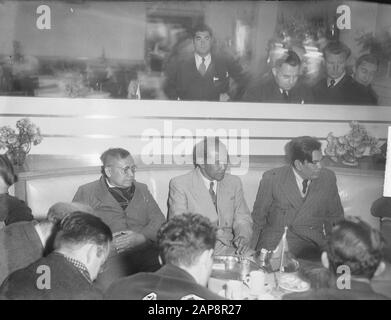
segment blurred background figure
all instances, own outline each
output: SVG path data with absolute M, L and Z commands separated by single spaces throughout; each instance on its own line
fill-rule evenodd
M 378 71 L 379 65 L 379 60 L 374 55 L 366 54 L 359 57 L 356 62 L 353 75 L 354 80 L 358 83 L 363 86 L 362 89 L 366 94 L 368 98 L 368 105 L 378 105 L 378 100 L 377 95 L 373 89 L 372 84 Z
M 13 196 L 9 195 L 8 191 L 11 186 L 16 183 L 18 179 L 11 162 L 8 158 L 6 154 L 2 154 L 4 155 L 0 155 L 0 229 L 5 226 L 15 222 L 22 221 L 29 221 L 33 219 L 31 209 L 27 206 L 25 202 Z

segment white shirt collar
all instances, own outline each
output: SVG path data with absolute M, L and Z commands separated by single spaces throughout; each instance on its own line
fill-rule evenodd
M 334 80 L 335 81 L 334 86 L 335 86 L 341 81 L 344 76 L 345 76 L 346 72 L 344 72 L 340 77 L 336 79 L 332 79 L 328 78 L 327 81 L 327 86 L 331 86 L 330 85 L 331 80 Z
M 208 179 L 202 174 L 200 169 L 198 167 L 197 170 L 198 168 L 198 172 L 202 179 L 208 191 L 210 188 L 210 183 L 212 182 L 214 183 L 213 188 L 215 193 L 217 193 L 217 181 L 215 180 L 212 181 Z
M 292 165 L 292 170 L 293 170 L 300 193 L 302 197 L 306 197 L 304 196 L 307 195 L 302 192 L 303 187 L 303 183 L 304 179 L 300 176 L 294 167 Z M 306 193 L 308 193 L 308 189 L 311 182 L 311 181 L 312 180 L 308 179 L 307 187 L 307 191 Z
M 111 184 L 109 180 L 110 179 L 105 178 L 108 186 L 110 188 L 115 188 L 116 186 Z
M 199 67 L 202 62 L 202 57 L 196 53 L 194 54 L 195 56 L 195 60 L 197 69 L 199 69 Z M 205 63 L 206 69 L 208 68 L 211 62 L 211 55 L 210 53 L 204 57 L 205 59 Z
M 39 224 L 35 224 L 34 227 L 40 239 L 42 246 L 45 247 L 46 245 L 46 240 L 47 240 L 44 236 L 41 229 Z

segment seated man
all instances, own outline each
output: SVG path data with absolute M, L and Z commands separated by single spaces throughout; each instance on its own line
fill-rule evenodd
M 106 150 L 101 156 L 102 166 L 102 177 L 98 180 L 87 184 L 80 187 L 74 197 L 73 201 L 85 203 L 91 206 L 94 210 L 94 214 L 101 218 L 110 228 L 114 235 L 114 248 L 108 261 L 106 271 L 100 275 L 98 282 L 105 288 L 116 278 L 142 271 L 156 271 L 160 266 L 158 259 L 158 251 L 154 244 L 158 230 L 165 218 L 146 185 L 135 181 L 136 166 L 133 158 L 128 151 L 120 148 Z
M 53 248 L 53 240 L 57 231 L 57 224 L 67 215 L 76 211 L 81 211 L 89 213 L 93 212 L 92 208 L 86 205 L 78 203 L 65 203 L 59 202 L 49 208 L 46 219 L 39 222 L 35 221 L 19 222 L 12 224 L 0 230 L 0 285 L 8 275 L 17 270 L 26 267 L 33 262 L 39 259 L 45 254 L 50 252 Z
M 0 288 L 0 299 L 52 300 L 71 300 L 102 299 L 102 293 L 94 286 L 93 282 L 96 278 L 109 253 L 110 242 L 112 241 L 112 234 L 108 226 L 100 219 L 90 214 L 81 212 L 74 212 L 63 219 L 55 240 L 55 251 L 31 264 L 26 268 L 15 271 L 5 280 Z
M 311 89 L 302 84 L 299 79 L 300 75 L 301 60 L 297 54 L 290 49 L 284 56 L 277 60 L 269 75 L 248 89 L 243 97 L 243 101 L 256 102 L 294 103 L 299 104 L 309 103 L 313 103 L 312 93 Z
M 338 41 L 332 41 L 327 44 L 323 51 L 326 68 L 326 77 L 320 80 L 313 88 L 313 92 L 315 103 L 323 104 L 352 105 L 363 104 L 360 90 L 358 85 L 346 71 L 347 61 L 352 51 L 344 44 Z
M 373 229 L 366 223 L 362 221 L 340 221 L 333 229 L 329 239 L 326 251 L 322 253 L 322 263 L 325 268 L 329 269 L 335 278 L 330 288 L 321 288 L 317 290 L 313 289 L 304 293 L 297 293 L 285 295 L 282 299 L 295 300 L 357 300 L 383 300 L 388 298 L 385 296 L 374 292 L 371 286 L 371 279 L 375 276 L 384 271 L 384 262 L 382 262 L 382 252 L 383 242 L 378 231 Z
M 208 290 L 206 287 L 212 270 L 213 260 L 213 250 L 216 240 L 216 229 L 207 218 L 197 214 L 185 214 L 175 216 L 161 227 L 158 234 L 158 244 L 160 252 L 160 256 L 164 265 L 161 269 L 154 273 L 140 273 L 117 281 L 109 288 L 105 294 L 105 298 L 109 300 L 141 300 L 180 300 L 221 299 L 221 297 Z
M 373 55 L 369 54 L 364 54 L 357 59 L 355 66 L 353 78 L 360 86 L 362 94 L 361 95 L 363 99 L 361 104 L 370 105 L 378 105 L 378 100 L 377 95 L 373 89 L 371 85 L 374 79 L 379 67 L 379 62 L 377 58 Z
M 322 158 L 321 143 L 314 138 L 305 136 L 296 138 L 289 142 L 286 149 L 290 164 L 282 167 L 269 170 L 264 173 L 260 183 L 252 214 L 254 223 L 252 245 L 257 250 L 263 250 L 272 251 L 276 249 L 282 237 L 285 227 L 288 227 L 287 239 L 290 252 L 298 258 L 305 259 L 319 259 L 326 242 L 326 238 L 334 224 L 343 218 L 344 212 L 339 195 L 334 172 L 322 167 L 320 162 Z
M 209 218 L 218 227 L 217 240 L 215 251 L 215 255 L 230 254 L 236 252 L 241 255 L 249 252 L 249 242 L 251 238 L 252 227 L 251 226 L 252 222 L 249 210 L 244 197 L 241 180 L 237 177 L 226 173 L 228 162 L 228 154 L 225 145 L 220 142 L 218 138 L 206 138 L 194 146 L 193 155 L 195 169 L 184 175 L 174 178 L 170 181 L 169 192 L 169 218 L 179 214 L 191 212 L 201 214 Z

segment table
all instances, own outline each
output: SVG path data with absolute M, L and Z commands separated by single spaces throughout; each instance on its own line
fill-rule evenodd
M 240 268 L 238 264 L 228 269 L 222 267 L 221 264 L 223 257 L 229 258 L 235 256 L 216 256 L 214 262 L 214 267 L 208 283 L 208 288 L 212 291 L 224 297 L 225 297 L 226 287 L 229 280 L 240 280 L 241 278 Z M 261 296 L 251 296 L 249 287 L 243 282 L 242 288 L 244 299 L 255 300 L 280 300 L 284 294 L 291 293 L 292 291 L 282 289 L 279 285 L 280 278 L 286 274 L 278 272 L 269 273 L 265 272 L 265 294 Z M 259 270 L 264 270 L 253 261 L 252 262 L 250 271 Z M 297 277 L 299 275 L 295 272 L 290 274 Z M 238 257 L 235 258 L 239 261 Z

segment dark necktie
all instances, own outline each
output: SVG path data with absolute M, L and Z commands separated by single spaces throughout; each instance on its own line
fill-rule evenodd
M 120 205 L 123 210 L 125 210 L 131 201 L 134 195 L 135 189 L 135 184 L 133 184 L 129 187 L 125 188 L 113 187 L 108 189 L 112 195 L 117 201 Z
M 330 82 L 330 84 L 328 88 L 330 88 L 334 87 L 335 83 L 335 81 L 333 78 Z
M 200 63 L 199 69 L 198 69 L 201 75 L 204 76 L 206 72 L 205 58 L 203 56 L 202 61 L 201 65 Z
M 308 179 L 304 179 L 302 183 L 303 188 L 302 190 L 303 194 L 306 194 L 308 183 Z
M 283 93 L 284 100 L 287 102 L 289 102 L 289 95 L 287 90 L 283 90 L 282 95 Z
M 213 203 L 215 207 L 217 213 L 217 196 L 215 192 L 213 186 L 214 188 L 214 182 L 212 181 L 211 180 L 210 185 L 209 192 L 211 196 Z

